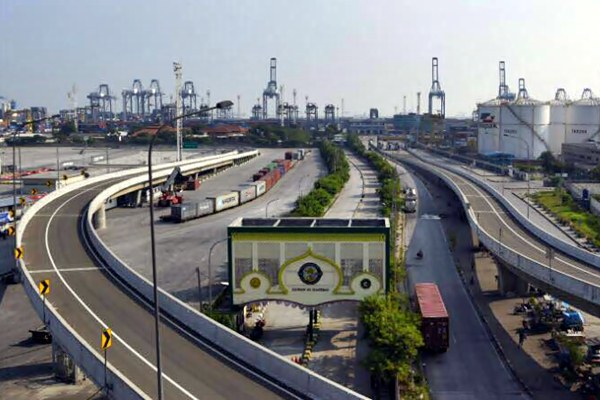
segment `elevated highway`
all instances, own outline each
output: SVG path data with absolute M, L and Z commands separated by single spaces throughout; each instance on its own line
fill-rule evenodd
M 457 170 L 422 152 L 411 154 L 404 152 L 384 154 L 399 162 L 434 173 L 456 192 L 464 206 L 471 226 L 481 242 L 496 256 L 510 273 L 547 291 L 594 315 L 600 315 L 600 272 L 595 255 L 540 232 L 507 204 L 505 204 L 496 192 Z M 509 274 L 499 273 L 500 284 L 510 280 Z M 552 249 L 552 258 L 550 254 L 549 249 Z
M 156 376 L 152 306 L 141 292 L 112 270 L 110 260 L 103 259 L 90 245 L 90 236 L 86 229 L 88 205 L 98 194 L 128 178 L 145 173 L 143 169 L 120 172 L 88 180 L 53 193 L 33 206 L 23 218 L 17 232 L 17 243 L 24 248 L 25 256 L 21 263 L 25 289 L 38 315 L 44 317 L 57 343 L 86 374 L 113 397 L 119 399 L 156 397 Z M 245 343 L 243 338 L 233 338 L 260 355 L 253 359 L 239 357 L 234 346 L 217 345 L 167 312 L 161 322 L 161 335 L 165 397 L 171 399 L 243 399 L 312 398 L 310 388 L 327 392 L 329 384 L 274 354 L 252 343 Z M 269 375 L 264 372 L 270 357 L 287 367 L 287 375 L 296 373 L 304 385 L 300 390 L 274 374 Z M 107 326 L 113 330 L 113 345 L 108 351 L 108 368 L 105 375 L 100 347 L 100 334 Z M 50 278 L 52 290 L 44 306 L 37 291 L 37 281 Z M 341 397 L 342 388 L 335 388 L 333 397 L 325 396 L 321 398 L 354 398 L 351 392 Z M 157 167 L 156 175 L 168 174 L 174 165 L 170 164 Z M 212 322 L 208 336 L 225 329 Z M 215 163 L 237 155 L 218 155 L 209 162 Z M 197 161 L 185 162 L 187 170 L 195 170 Z M 286 368 L 280 368 L 284 379 Z

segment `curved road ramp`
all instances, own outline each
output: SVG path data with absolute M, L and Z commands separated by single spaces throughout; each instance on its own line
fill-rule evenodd
M 21 220 L 17 232 L 17 246 L 23 249 L 24 257 L 19 260 L 26 292 L 40 318 L 44 318 L 56 346 L 66 353 L 77 366 L 113 399 L 143 399 L 156 398 L 155 342 L 151 283 L 128 267 L 103 244 L 93 228 L 94 213 L 103 209 L 105 202 L 111 195 L 139 185 L 145 181 L 146 168 L 139 169 L 117 172 L 85 180 L 51 193 L 31 207 Z M 206 317 L 168 293 L 160 289 L 162 362 L 165 399 L 310 399 L 364 399 L 366 398 L 318 375 L 262 347 Z M 154 167 L 156 178 L 166 177 L 176 165 L 185 171 L 197 170 L 227 160 L 233 160 L 238 164 L 256 155 L 255 151 L 243 153 L 235 152 Z M 106 367 L 101 345 L 101 334 L 106 327 L 112 330 L 112 345 L 106 352 Z M 45 303 L 38 291 L 38 282 L 50 279 L 51 290 Z
M 395 160 L 430 172 L 442 179 L 457 195 L 461 201 L 472 229 L 477 235 L 481 243 L 500 260 L 502 265 L 517 276 L 594 315 L 600 315 L 600 257 L 592 253 L 552 236 L 530 221 L 513 206 L 498 190 L 482 180 L 477 180 L 460 168 L 447 165 L 422 154 L 411 152 L 411 155 L 400 157 L 385 153 L 381 153 Z

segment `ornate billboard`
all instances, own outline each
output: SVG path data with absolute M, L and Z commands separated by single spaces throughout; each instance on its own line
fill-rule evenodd
M 345 300 L 358 301 L 374 293 L 385 293 L 387 289 L 389 257 L 389 223 L 387 219 L 362 219 L 358 220 L 285 218 L 281 219 L 239 219 L 229 226 L 229 275 L 233 304 L 240 305 L 260 301 L 279 300 L 310 306 Z

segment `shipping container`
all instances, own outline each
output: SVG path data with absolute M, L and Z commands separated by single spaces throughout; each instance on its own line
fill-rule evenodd
M 239 205 L 239 192 L 230 192 L 214 197 L 210 197 L 207 199 L 214 199 L 215 205 L 215 213 Z
M 206 215 L 214 213 L 214 200 L 210 199 L 206 199 L 198 202 L 188 202 L 176 205 L 171 206 L 171 219 L 175 222 L 183 222 Z
M 239 204 L 243 204 L 256 198 L 256 186 L 252 185 L 250 186 L 244 187 L 237 191 L 239 194 Z
M 272 177 L 269 173 L 269 175 L 265 175 L 261 180 L 265 182 L 265 190 L 268 191 L 272 188 L 273 182 Z
M 278 168 L 280 175 L 281 176 L 282 176 L 286 173 L 285 166 L 283 165 L 279 165 Z
M 207 198 L 207 199 L 198 202 L 197 205 L 197 217 L 205 216 L 206 215 L 213 214 L 215 211 L 215 203 L 214 199 Z
M 293 155 L 293 160 L 298 160 L 299 158 L 299 153 L 297 152 L 296 151 Z
M 185 186 L 185 190 L 198 190 L 200 186 L 200 180 L 198 179 L 192 179 L 187 181 Z
M 285 153 L 285 159 L 291 160 L 293 157 L 293 152 L 289 151 Z
M 445 306 L 437 285 L 433 283 L 420 283 L 415 285 L 415 292 L 418 310 L 421 316 L 421 329 L 423 336 L 425 349 L 437 352 L 445 352 L 449 346 L 449 317 Z
M 252 178 L 253 182 L 257 181 L 263 177 L 265 175 L 263 174 L 259 172 L 260 173 L 255 173 Z
M 266 191 L 266 185 L 264 181 L 260 180 L 253 183 L 253 184 L 256 188 L 256 197 L 258 197 L 265 193 Z

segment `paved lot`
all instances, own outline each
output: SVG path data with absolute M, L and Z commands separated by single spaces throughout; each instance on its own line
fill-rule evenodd
M 198 296 L 196 268 L 200 268 L 203 297 L 207 299 L 209 249 L 217 242 L 226 239 L 226 228 L 235 219 L 241 217 L 264 217 L 268 207 L 268 216 L 281 215 L 292 210 L 300 191 L 308 192 L 317 178 L 325 173 L 325 168 L 316 149 L 291 170 L 284 177 L 272 190 L 259 198 L 242 206 L 203 218 L 180 224 L 158 221 L 158 215 L 169 214 L 169 209 L 157 209 L 156 236 L 158 263 L 158 277 L 160 286 L 169 291 L 184 301 L 197 304 Z M 101 237 L 110 248 L 132 268 L 146 277 L 151 278 L 151 268 L 149 232 L 149 213 L 147 207 L 137 209 L 121 208 L 110 210 L 107 214 L 108 228 L 99 232 Z M 261 156 L 242 166 L 231 168 L 203 183 L 196 193 L 184 191 L 184 198 L 204 198 L 207 193 L 224 192 L 234 189 L 241 183 L 248 182 L 252 174 L 276 158 L 282 158 L 285 149 L 261 149 Z M 226 241 L 215 244 L 212 255 L 213 294 L 217 294 L 218 282 L 228 280 L 226 265 Z

